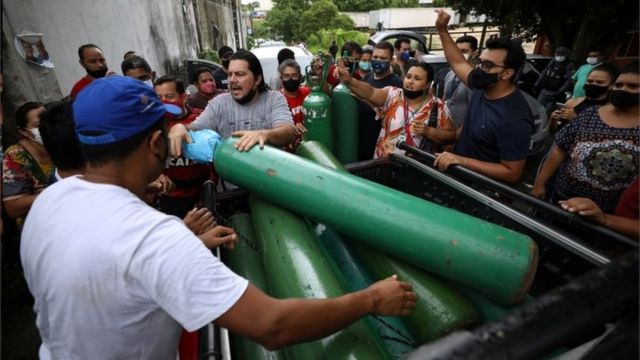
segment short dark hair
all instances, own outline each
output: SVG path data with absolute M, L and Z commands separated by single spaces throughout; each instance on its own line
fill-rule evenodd
M 365 47 L 367 48 L 363 48 L 363 50 L 362 54 L 365 55 L 363 54 L 368 54 L 372 55 L 373 51 L 373 48 L 371 47 Z
M 205 67 L 198 67 L 194 72 L 194 82 L 197 83 L 200 75 L 205 72 L 208 72 L 212 77 L 213 75 L 213 73 L 209 68 Z
M 627 73 L 635 74 L 639 74 L 640 62 L 637 60 L 623 66 L 620 72 L 620 74 L 629 74 Z
M 400 49 L 402 43 L 407 43 L 411 44 L 411 40 L 409 38 L 405 37 L 400 37 L 396 39 L 394 43 L 394 48 L 396 49 Z
M 387 50 L 389 53 L 390 57 L 393 57 L 394 52 L 394 48 L 392 44 L 391 46 L 391 43 L 387 41 L 382 41 L 378 43 L 375 46 L 376 49 L 380 49 Z
M 37 109 L 43 106 L 43 104 L 39 102 L 27 102 L 22 105 L 16 110 L 16 123 L 19 128 L 26 128 L 27 124 L 27 116 L 30 111 Z
M 469 35 L 465 35 L 456 39 L 455 43 L 469 43 L 472 51 L 476 51 L 478 47 L 478 39 L 473 36 Z
M 513 69 L 517 72 L 524 63 L 526 59 L 526 55 L 523 48 L 522 49 L 521 41 L 516 39 L 512 39 L 507 37 L 503 37 L 499 38 L 494 38 L 487 40 L 486 44 L 486 48 L 491 50 L 500 49 L 506 50 L 507 54 L 504 61 L 505 68 Z
M 136 52 L 132 50 L 128 50 L 130 51 L 125 52 L 123 56 L 123 59 L 126 59 L 132 55 L 136 54 L 134 53 Z
M 45 105 L 45 110 L 40 116 L 39 130 L 43 141 L 44 146 L 57 168 L 61 170 L 70 170 L 79 169 L 84 166 L 84 160 L 75 131 L 75 123 L 73 117 L 72 98 L 68 98 L 58 101 L 49 103 Z
M 122 61 L 121 66 L 122 74 L 126 76 L 126 73 L 131 70 L 141 68 L 150 73 L 151 73 L 151 69 L 148 63 L 145 59 L 141 57 L 136 55 L 132 55 Z
M 427 74 L 427 82 L 429 82 L 433 81 L 434 77 L 435 76 L 433 67 L 429 64 L 425 62 L 419 61 L 414 59 L 410 59 L 407 63 L 406 69 L 406 73 L 412 67 L 419 67 L 423 69 Z
M 259 74 L 261 78 L 261 82 L 258 88 L 258 92 L 262 93 L 269 89 L 265 82 L 263 71 L 261 64 L 258 58 L 252 53 L 244 49 L 240 49 L 235 52 L 231 58 L 231 60 L 243 60 L 247 62 L 250 70 L 256 79 Z
M 611 80 L 611 83 L 615 82 L 615 81 L 619 74 L 619 70 L 618 69 L 614 64 L 607 62 L 605 62 L 593 68 L 589 73 L 590 73 L 594 71 L 600 71 L 604 72 L 608 74 Z
M 293 68 L 299 73 L 301 73 L 301 68 L 300 66 L 295 60 L 291 59 L 287 59 L 280 64 L 278 68 L 278 71 L 281 75 L 285 68 L 289 67 Z
M 166 134 L 166 122 L 163 116 L 146 129 L 131 137 L 120 141 L 108 144 L 96 145 L 80 144 L 81 151 L 87 164 L 94 166 L 102 166 L 110 162 L 123 160 L 137 149 L 147 137 L 155 131 L 160 130 Z M 101 135 L 101 132 L 93 131 L 85 133 L 87 135 Z
M 285 60 L 295 60 L 295 56 L 294 51 L 290 49 L 285 47 L 278 52 L 277 56 L 278 64 L 282 64 Z
M 94 48 L 98 49 L 102 51 L 102 49 L 98 46 L 94 44 L 90 43 L 88 44 L 81 45 L 78 49 L 78 52 L 79 60 L 84 60 L 83 55 L 85 50 L 87 49 Z
M 183 82 L 179 79 L 172 75 L 165 75 L 155 80 L 154 86 L 159 86 L 165 83 L 169 82 L 173 82 L 175 85 L 176 91 L 180 94 L 184 94 L 185 92 L 185 87 Z
M 362 47 L 357 43 L 353 41 L 346 41 L 342 46 L 340 52 L 341 52 L 341 56 L 346 51 L 349 55 L 350 56 L 356 53 L 362 54 Z

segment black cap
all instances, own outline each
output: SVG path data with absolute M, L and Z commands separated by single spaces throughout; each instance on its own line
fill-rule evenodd
M 218 51 L 218 54 L 221 59 L 226 55 L 229 53 L 234 53 L 234 51 L 231 47 L 224 45 L 226 46 L 222 46 Z

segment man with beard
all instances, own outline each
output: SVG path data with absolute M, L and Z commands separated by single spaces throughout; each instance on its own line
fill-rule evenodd
M 102 50 L 96 44 L 86 44 L 79 47 L 78 51 L 79 61 L 80 65 L 85 69 L 87 75 L 76 82 L 71 91 L 70 96 L 75 98 L 80 91 L 82 90 L 94 80 L 105 76 L 108 71 L 107 63 Z
M 266 144 L 282 147 L 290 144 L 296 133 L 291 115 L 285 97 L 280 93 L 268 89 L 264 82 L 262 67 L 257 57 L 249 51 L 240 49 L 232 57 L 229 64 L 229 92 L 215 97 L 207 106 L 201 115 L 193 122 L 187 125 L 177 124 L 172 127 L 169 134 L 171 145 L 172 156 L 181 156 L 182 141 L 191 141 L 188 135 L 188 130 L 211 129 L 219 133 L 223 139 L 233 135 L 241 138 L 236 144 L 236 148 L 241 151 L 247 151 L 257 143 L 261 148 Z
M 216 69 L 213 75 L 215 80 L 216 88 L 219 90 L 228 90 L 228 69 L 231 58 L 233 56 L 234 52 L 232 48 L 226 45 L 221 47 L 218 51 L 219 58 L 223 67 Z
M 435 166 L 444 171 L 450 166 L 457 164 L 495 179 L 515 183 L 520 177 L 524 168 L 528 154 L 533 130 L 532 114 L 526 100 L 512 80 L 527 57 L 520 43 L 511 39 L 498 38 L 487 41 L 486 48 L 482 53 L 475 68 L 469 64 L 451 37 L 446 27 L 451 16 L 442 10 L 436 10 L 438 17 L 436 21 L 436 28 L 440 36 L 447 60 L 458 78 L 473 90 L 466 119 L 463 124 L 460 137 L 452 152 L 443 152 L 436 155 Z

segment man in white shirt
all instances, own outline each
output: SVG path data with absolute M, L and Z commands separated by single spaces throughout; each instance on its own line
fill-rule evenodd
M 271 298 L 225 267 L 178 218 L 163 214 L 148 206 L 143 200 L 148 184 L 162 172 L 169 153 L 164 118 L 166 111 L 177 113 L 177 109 L 161 103 L 153 91 L 139 81 L 127 77 L 113 76 L 93 81 L 77 98 L 73 105 L 76 130 L 86 162 L 85 174 L 64 179 L 47 188 L 35 201 L 24 227 L 21 246 L 21 257 L 27 282 L 35 300 L 36 321 L 43 341 L 40 351 L 40 359 L 175 359 L 181 326 L 192 332 L 211 322 L 258 342 L 271 349 L 324 336 L 341 329 L 367 314 L 405 315 L 414 307 L 416 298 L 411 286 L 392 277 L 379 282 L 364 290 L 337 298 L 317 300 Z M 232 243 L 236 240 L 231 229 L 221 227 L 219 237 L 205 245 L 211 247 Z

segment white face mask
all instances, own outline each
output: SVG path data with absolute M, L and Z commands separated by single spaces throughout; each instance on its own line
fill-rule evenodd
M 153 81 L 150 79 L 143 81 L 143 83 L 152 89 L 154 89 Z
M 598 58 L 596 57 L 588 57 L 586 60 L 586 62 L 590 65 L 594 65 L 598 63 Z
M 566 56 L 556 56 L 555 59 L 558 62 L 563 62 L 566 58 Z
M 42 145 L 43 145 L 43 141 L 38 128 L 32 128 L 34 129 L 30 129 L 30 131 L 34 137 L 34 141 Z
M 470 58 L 470 54 L 463 54 L 463 56 L 467 62 L 468 62 Z

